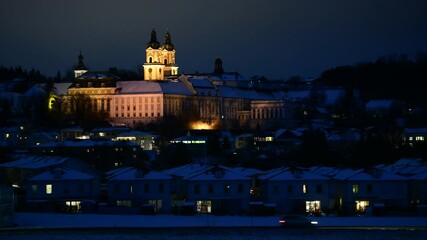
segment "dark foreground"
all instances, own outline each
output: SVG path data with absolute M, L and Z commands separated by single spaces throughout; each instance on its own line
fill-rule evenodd
M 33 240 L 50 239 L 54 240 L 83 239 L 91 239 L 114 240 L 118 239 L 131 240 L 136 239 L 153 240 L 166 239 L 170 240 L 199 239 L 232 240 L 255 240 L 259 239 L 266 240 L 287 239 L 291 240 L 312 239 L 317 240 L 332 239 L 359 240 L 363 239 L 384 240 L 423 240 L 427 239 L 427 229 L 406 229 L 388 228 L 382 229 L 378 228 L 372 229 L 368 228 L 362 229 L 330 229 L 326 228 L 316 229 L 285 229 L 277 227 L 265 228 L 221 228 L 206 228 L 108 228 L 86 229 L 42 229 L 44 228 L 26 229 L 0 230 L 0 239 L 15 240 L 22 240 L 29 239 Z

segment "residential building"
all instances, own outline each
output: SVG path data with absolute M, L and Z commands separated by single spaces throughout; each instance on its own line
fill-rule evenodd
M 111 208 L 123 208 L 134 209 L 131 211 L 138 213 L 148 213 L 161 212 L 166 213 L 171 211 L 171 205 L 172 201 L 171 197 L 172 177 L 162 172 L 151 171 L 147 171 L 143 169 L 133 168 L 122 168 L 109 172 L 107 180 L 108 198 L 108 203 Z M 147 208 L 151 206 L 151 210 Z
M 26 197 L 25 206 L 28 211 L 48 211 L 75 212 L 81 212 L 82 202 L 90 200 L 96 200 L 99 194 L 100 183 L 98 179 L 93 176 L 86 173 L 70 169 L 57 167 L 30 178 L 26 182 L 25 186 L 26 190 Z
M 261 188 L 261 192 L 265 203 L 274 204 L 278 213 L 309 213 L 316 214 L 331 209 L 329 195 L 329 178 L 320 174 L 314 173 L 301 168 L 294 168 L 284 167 L 282 168 L 272 170 L 259 177 Z

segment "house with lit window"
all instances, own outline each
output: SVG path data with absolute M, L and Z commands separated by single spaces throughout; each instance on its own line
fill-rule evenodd
M 272 170 L 259 177 L 261 192 L 265 204 L 274 204 L 278 213 L 308 213 L 317 214 L 329 210 L 330 206 L 329 191 L 329 186 L 330 178 L 301 168 L 296 168 L 285 167 Z
M 120 168 L 109 172 L 107 179 L 108 207 L 111 211 L 134 213 L 146 213 L 167 212 L 171 211 L 171 195 L 172 177 L 164 173 L 155 171 L 149 171 L 132 167 Z
M 344 192 L 342 192 L 343 204 L 343 209 L 349 213 L 364 213 L 368 210 L 375 210 L 376 207 L 381 207 L 399 209 L 407 208 L 409 205 L 409 183 L 407 178 L 392 172 L 385 171 L 375 168 L 356 170 L 348 175 L 341 175 L 340 178 L 344 180 Z
M 107 171 L 116 168 L 129 165 L 135 162 L 138 157 L 138 152 L 140 149 L 138 145 L 129 141 L 91 140 L 78 140 L 76 141 L 52 142 L 38 145 L 33 147 L 31 150 L 35 154 L 51 156 L 63 156 L 79 158 L 85 161 L 100 171 Z
M 401 144 L 402 146 L 411 147 L 415 147 L 425 143 L 427 139 L 427 127 L 423 128 L 405 128 L 401 135 Z
M 169 142 L 172 144 L 184 144 L 189 152 L 194 156 L 202 156 L 206 155 L 208 138 L 207 136 L 203 136 L 193 135 L 189 132 L 188 131 L 187 135 L 177 138 L 174 139 Z
M 28 211 L 57 211 L 74 213 L 81 212 L 82 203 L 86 201 L 92 201 L 98 198 L 100 184 L 99 179 L 92 175 L 71 169 L 57 167 L 30 178 L 25 182 L 26 196 L 25 206 Z
M 196 213 L 229 214 L 246 213 L 249 211 L 250 193 L 252 179 L 244 174 L 239 173 L 230 169 L 219 166 L 208 166 L 190 174 L 184 177 L 186 188 L 185 198 L 187 202 L 194 203 Z
M 424 159 L 418 158 L 403 158 L 392 164 L 380 165 L 375 167 L 387 172 L 391 172 L 399 175 L 404 176 L 408 179 L 410 204 L 412 207 L 421 206 L 427 204 L 427 166 Z

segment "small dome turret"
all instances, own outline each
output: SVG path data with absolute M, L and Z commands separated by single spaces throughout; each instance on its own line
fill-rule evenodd
M 75 65 L 75 70 L 87 70 L 87 68 L 84 64 L 83 59 L 84 61 L 84 58 L 81 52 L 80 53 L 78 57 L 78 62 L 76 66 Z
M 164 49 L 169 50 L 167 51 L 172 51 L 174 50 L 174 46 L 171 41 L 171 36 L 168 30 L 165 35 L 165 41 L 162 47 Z
M 213 73 L 216 75 L 222 75 L 224 72 L 222 65 L 222 61 L 220 57 L 217 57 L 215 61 L 215 67 Z
M 156 49 L 160 48 L 160 44 L 157 40 L 156 32 L 154 28 L 153 29 L 151 33 L 151 37 L 150 42 L 147 43 L 147 48 L 152 47 L 150 48 Z

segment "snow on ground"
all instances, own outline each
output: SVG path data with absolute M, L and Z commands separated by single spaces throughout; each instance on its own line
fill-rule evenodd
M 278 226 L 279 216 L 254 217 L 250 216 L 224 216 L 202 215 L 189 216 L 167 215 L 117 215 L 95 214 L 63 214 L 41 213 L 15 213 L 14 220 L 18 228 L 70 228 L 103 227 L 208 227 L 273 227 Z M 309 217 L 319 222 L 318 227 L 427 227 L 427 217 Z

